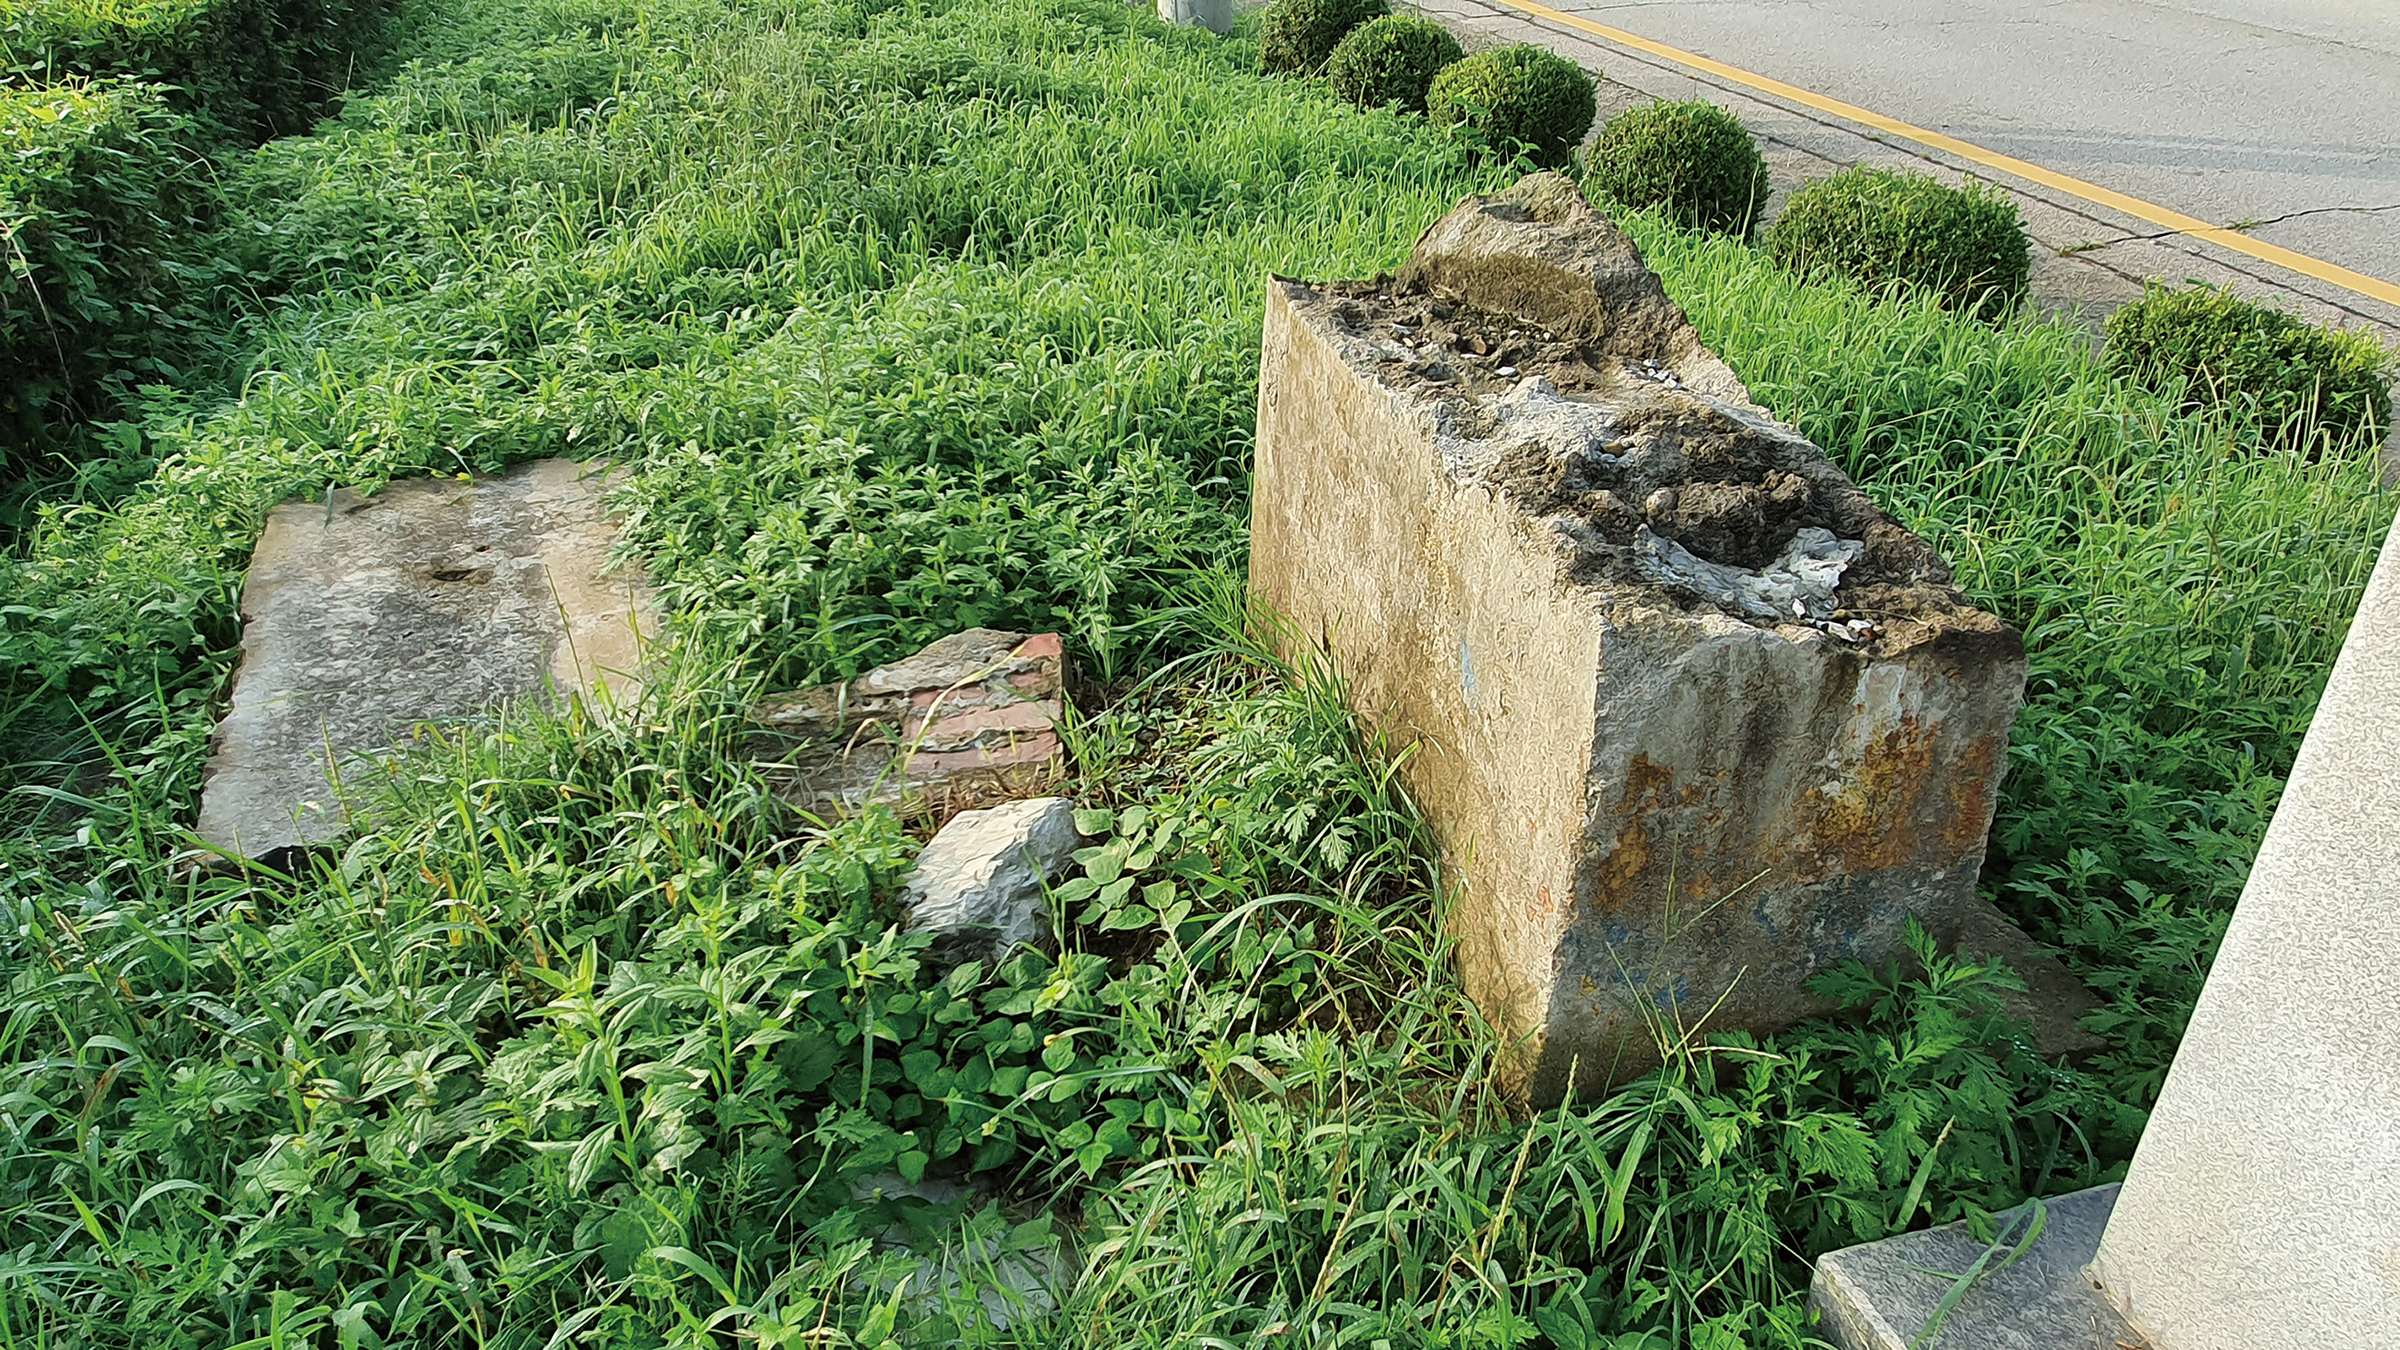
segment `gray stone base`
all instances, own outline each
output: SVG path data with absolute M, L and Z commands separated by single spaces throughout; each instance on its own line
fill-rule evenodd
M 2006 1269 L 1986 1271 L 1949 1313 L 1935 1336 L 1923 1342 L 1922 1350 L 2145 1350 L 2149 1343 L 2120 1318 L 2087 1274 L 2119 1189 L 2112 1184 L 2046 1200 L 2049 1221 L 2033 1247 Z M 1907 1350 L 1916 1343 L 1955 1281 L 1987 1248 L 1959 1223 L 1827 1253 L 1818 1259 L 1809 1302 L 1821 1321 L 1816 1333 L 1842 1350 Z

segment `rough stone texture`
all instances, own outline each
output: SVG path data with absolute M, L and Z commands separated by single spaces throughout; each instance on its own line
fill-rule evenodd
M 759 750 L 778 761 L 786 797 L 819 810 L 947 797 L 1022 795 L 1057 778 L 1062 748 L 1055 727 L 1064 694 L 1063 648 L 1057 634 L 1029 635 L 977 628 L 942 638 L 909 658 L 875 669 L 847 683 L 770 697 L 754 708 L 753 719 L 764 729 Z
M 1013 1225 L 979 1235 L 961 1223 L 972 1213 L 1001 1205 L 1000 1192 L 980 1175 L 954 1180 L 929 1177 L 913 1183 L 896 1173 L 878 1173 L 850 1182 L 853 1200 L 868 1213 L 901 1211 L 904 1221 L 883 1224 L 869 1231 L 879 1251 L 908 1258 L 908 1268 L 896 1278 L 883 1276 L 872 1287 L 879 1300 L 899 1294 L 924 1318 L 947 1313 L 956 1320 L 962 1310 L 961 1290 L 971 1278 L 980 1319 L 994 1330 L 1005 1330 L 1021 1318 L 1055 1313 L 1078 1272 L 1064 1238 L 1044 1224 Z M 854 1278 L 855 1288 L 868 1288 L 866 1280 Z
M 1160 20 L 1173 24 L 1197 26 L 1221 36 L 1230 31 L 1234 20 L 1235 6 L 1233 0 L 1157 0 L 1157 13 Z
M 970 959 L 997 960 L 1015 946 L 1038 942 L 1050 936 L 1042 885 L 1065 867 L 1081 843 L 1071 799 L 1047 796 L 959 814 L 942 827 L 925 846 L 903 888 L 901 900 L 911 927 L 934 931 L 943 958 L 953 963 Z
M 2400 1007 L 2400 827 L 2400 530 L 2388 538 L 2130 1168 L 2095 1267 L 2109 1294 L 2161 1350 L 2248 1350 L 2262 1346 L 2400 1346 Z
M 2003 1269 L 1994 1269 L 2024 1234 L 2023 1220 L 2008 1232 L 2009 1244 L 1955 1306 L 1922 1350 L 2143 1350 L 2142 1343 L 2102 1297 L 2084 1270 L 2097 1248 L 2119 1187 L 2107 1185 L 2048 1200 L 2046 1227 L 2025 1254 Z M 1817 1260 L 1809 1303 L 1820 1319 L 1815 1333 L 1842 1350 L 1912 1350 L 1955 1281 L 1988 1249 L 1961 1222 L 1828 1253 Z
M 510 700 L 607 687 L 612 703 L 636 697 L 642 643 L 657 628 L 647 583 L 634 568 L 611 571 L 607 558 L 618 537 L 602 502 L 609 482 L 570 460 L 528 463 L 495 480 L 425 479 L 393 483 L 370 497 L 349 489 L 281 505 L 271 513 L 244 584 L 242 665 L 208 773 L 197 831 L 209 845 L 229 855 L 261 858 L 291 846 L 325 842 L 348 829 L 350 807 L 330 784 L 405 737 L 414 725 L 476 716 Z
M 1473 198 L 1432 227 L 1399 278 L 1327 288 L 1278 281 L 1267 300 L 1251 573 L 1256 593 L 1334 651 L 1362 710 L 1422 747 L 1405 769 L 1463 889 L 1454 917 L 1464 978 L 1485 1014 L 1515 1043 L 1514 1082 L 1538 1101 L 1620 1080 L 1657 1062 L 1660 1028 L 1773 1028 L 1819 1009 L 1802 982 L 1843 958 L 1897 959 L 1911 913 L 1944 939 L 1997 921 L 1974 890 L 2025 669 L 2020 635 L 1965 602 L 1934 552 L 1874 505 L 1820 450 L 1752 405 L 1640 265 L 1637 250 L 1557 175 L 1537 175 L 1497 198 Z M 2019 935 L 2012 964 L 2040 966 Z

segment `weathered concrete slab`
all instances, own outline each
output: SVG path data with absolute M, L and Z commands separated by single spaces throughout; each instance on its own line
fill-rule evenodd
M 2109 1294 L 2160 1350 L 2247 1350 L 2262 1346 L 2400 1347 L 2400 735 L 2400 529 L 2384 545 L 2130 1168 L 2094 1268 Z
M 1055 728 L 1066 689 L 1063 647 L 1057 634 L 1030 635 L 977 628 L 942 638 L 909 658 L 870 671 L 851 682 L 769 697 L 752 711 L 762 729 L 758 752 L 773 761 L 787 799 L 814 809 L 851 809 L 870 802 L 1005 800 L 1034 793 L 1059 777 L 1062 746 Z
M 2029 1229 L 2029 1214 L 2004 1231 L 2009 1242 L 1942 1320 L 1935 1335 L 1919 1342 L 1960 1275 L 1970 1271 L 1990 1247 L 1960 1222 L 1824 1254 L 1816 1263 L 1809 1303 L 1820 1319 L 1815 1332 L 1841 1350 L 2142 1350 L 2145 1344 L 2110 1307 L 2086 1272 L 2120 1188 L 2112 1184 L 2046 1200 L 2046 1225 L 2031 1247 L 2004 1268 L 2001 1263 Z
M 209 845 L 229 855 L 254 858 L 339 837 L 350 825 L 350 808 L 333 784 L 422 723 L 472 717 L 513 700 L 607 687 L 617 702 L 637 695 L 642 642 L 657 629 L 647 582 L 634 570 L 608 568 L 617 533 L 603 505 L 606 482 L 571 460 L 528 463 L 495 480 L 426 479 L 396 482 L 370 497 L 345 488 L 324 499 L 290 502 L 272 511 L 243 588 L 243 661 L 208 774 L 197 831 Z
M 1514 1080 L 1537 1100 L 1604 1086 L 1657 1063 L 1660 1040 L 1698 1027 L 1771 1029 L 1820 1009 L 1803 982 L 1843 958 L 1898 959 L 1909 915 L 1949 939 L 1996 919 L 1974 891 L 2025 670 L 2020 635 L 1966 602 L 1935 553 L 1877 507 L 1814 446 L 1749 403 L 1738 379 L 1704 348 L 1626 240 L 1557 175 L 1536 175 L 1501 197 L 1472 199 L 1429 229 L 1400 278 L 1335 288 L 1278 281 L 1267 300 L 1251 573 L 1256 593 L 1334 651 L 1362 710 L 1421 747 L 1405 769 L 1463 890 L 1454 917 L 1466 987 L 1515 1046 Z

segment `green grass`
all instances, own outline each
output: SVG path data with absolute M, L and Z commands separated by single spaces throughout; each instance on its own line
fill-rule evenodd
M 55 1346 L 710 1345 L 1709 1347 L 1801 1345 L 1807 1261 L 1819 1250 L 2104 1179 L 2123 1166 L 2381 539 L 2390 506 L 2358 446 L 2284 444 L 2108 380 L 2077 328 L 1999 325 L 1792 278 L 1738 244 L 1630 221 L 1671 290 L 1751 387 L 1957 562 L 1962 585 L 2027 632 L 2034 670 L 1986 880 L 2106 996 L 2107 1054 L 2075 1073 L 2036 1063 L 1991 1011 L 2006 974 L 1931 960 L 1921 975 L 1846 969 L 1825 985 L 1850 1012 L 1764 1041 L 1728 1036 L 1605 1100 L 1517 1119 L 1490 1082 L 1491 1038 L 1450 979 L 1422 827 L 1332 672 L 1277 663 L 1237 601 L 1265 275 L 1372 275 L 1459 195 L 1506 179 L 1413 118 L 1351 110 L 1312 84 L 1257 79 L 1251 44 L 1174 31 L 1105 0 L 971 0 L 920 6 L 558 0 L 466 7 L 429 0 L 406 19 L 418 60 L 313 137 L 275 141 L 226 170 L 225 287 L 207 311 L 251 357 L 239 398 L 159 394 L 113 489 L 64 483 L 7 561 L 0 617 L 0 741 L 12 766 L 1 855 L 0 1345 Z M 287 495 L 565 453 L 627 464 L 630 540 L 677 614 L 671 662 L 638 717 L 523 711 L 426 739 L 392 769 L 378 826 L 285 874 L 176 870 L 234 653 L 239 575 L 266 509 Z M 1060 891 L 1074 928 L 1063 954 L 939 973 L 893 925 L 892 890 L 916 843 L 891 817 L 809 822 L 776 803 L 738 743 L 739 712 L 760 689 L 850 673 L 971 622 L 1063 630 L 1112 696 L 1072 730 L 1095 847 Z M 874 1236 L 891 1223 L 1025 1247 L 1071 1233 L 1063 1306 L 991 1328 L 973 1295 L 912 1300 Z M 852 1180 L 976 1167 L 1008 1188 L 997 1208 L 854 1201 Z
M 13 485 L 40 472 L 45 454 L 72 440 L 66 430 L 133 405 L 139 385 L 172 380 L 192 357 L 197 320 L 183 302 L 188 288 L 183 241 L 212 225 L 208 168 L 186 142 L 189 121 L 170 112 L 154 88 L 75 83 L 32 89 L 0 87 L 0 530 L 17 525 Z
M 385 19 L 389 0 L 0 0 L 0 87 L 39 87 L 88 80 L 156 83 L 180 111 L 198 115 L 216 131 L 254 142 L 269 135 L 297 133 L 347 83 Z

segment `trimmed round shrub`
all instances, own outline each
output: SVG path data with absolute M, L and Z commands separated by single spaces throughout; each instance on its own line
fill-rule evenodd
M 1419 113 L 1425 111 L 1428 88 L 1439 71 L 1464 57 L 1463 50 L 1454 36 L 1438 22 L 1417 16 L 1384 15 L 1353 30 L 1332 50 L 1326 72 L 1336 93 L 1360 108 L 1371 109 L 1394 105 Z
M 2244 301 L 2230 292 L 2197 284 L 2177 291 L 2154 285 L 2139 300 L 2117 311 L 2107 323 L 2104 361 L 2110 371 L 2163 393 L 2180 383 L 2188 407 L 2254 405 L 2269 431 L 2298 425 L 2323 429 L 2338 441 L 2361 435 L 2372 445 L 2389 433 L 2391 388 L 2385 375 L 2392 356 L 2369 336 L 2312 326 L 2278 310 Z
M 1810 183 L 1794 194 L 1766 238 L 1771 257 L 1802 273 L 1827 268 L 1871 287 L 1898 284 L 1937 297 L 1945 306 L 1993 318 L 2010 312 L 2028 293 L 2030 248 L 2013 201 L 1986 187 L 1951 188 L 1924 174 L 1859 167 Z
M 1475 53 L 1441 70 L 1430 86 L 1427 99 L 1429 117 L 1437 124 L 1460 126 L 1489 151 L 1508 155 L 1523 145 L 1536 163 L 1553 167 L 1564 165 L 1571 150 L 1588 133 L 1597 111 L 1594 80 L 1576 62 L 1541 47 L 1518 44 Z
M 1335 47 L 1353 30 L 1372 19 L 1388 14 L 1387 0 L 1278 0 L 1265 11 L 1260 30 L 1260 69 L 1266 74 L 1316 75 L 1323 71 Z
M 1736 115 L 1704 100 L 1652 104 L 1622 113 L 1606 124 L 1588 161 L 1587 187 L 1595 186 L 1620 205 L 1637 210 L 1657 209 L 1681 226 L 1748 236 L 1768 196 L 1768 173 L 1753 138 Z

